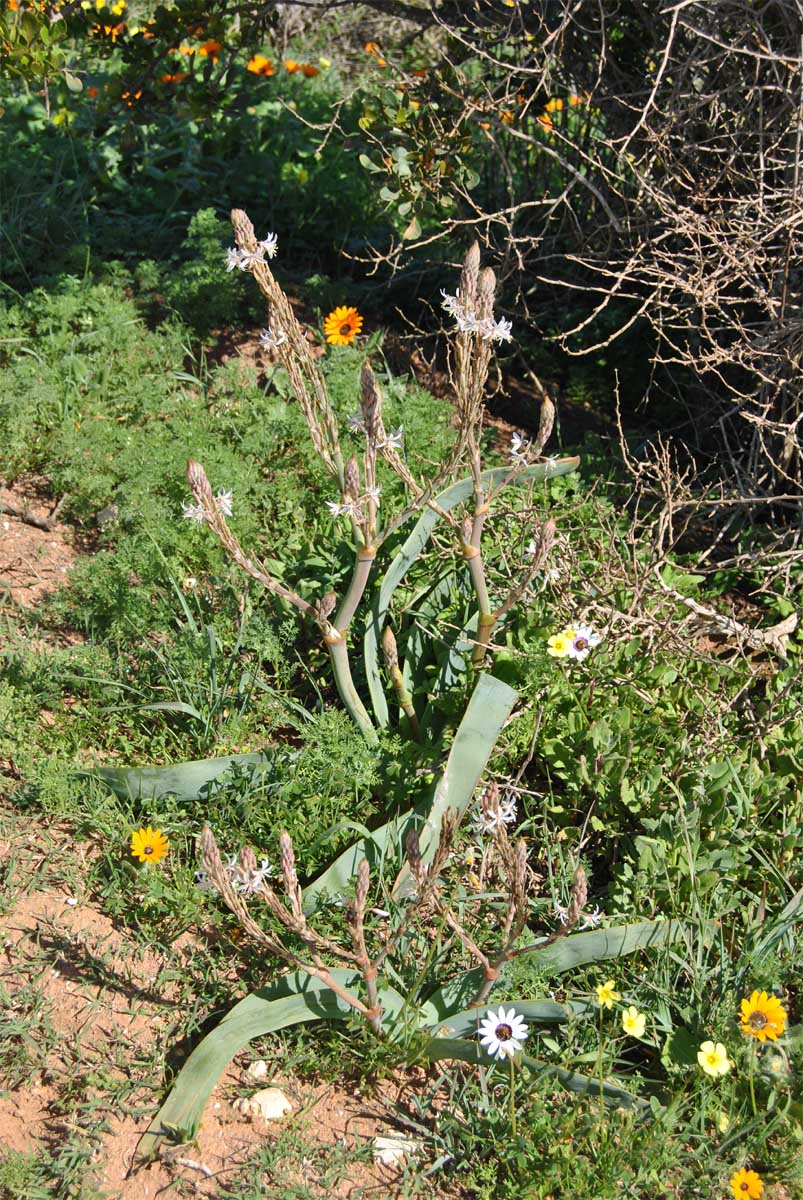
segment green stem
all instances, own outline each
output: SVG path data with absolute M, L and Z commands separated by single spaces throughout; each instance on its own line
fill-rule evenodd
M 599 1015 L 599 1042 L 598 1067 L 600 1090 L 600 1120 L 604 1119 L 605 1112 L 604 1095 L 604 1065 L 603 1050 L 604 1046 L 603 1039 L 603 1019 L 604 1009 L 600 1004 Z
M 353 574 L 348 589 L 334 618 L 334 626 L 339 632 L 346 634 L 366 587 L 375 556 L 374 548 L 361 548 L 357 553 Z
M 338 635 L 336 639 L 326 640 L 336 684 L 342 701 L 352 718 L 358 726 L 369 745 L 377 744 L 378 737 L 370 717 L 361 700 L 352 679 L 345 635 Z
M 749 1084 L 752 1108 L 754 1117 L 758 1117 L 758 1112 L 755 1092 L 754 1081 L 755 1049 L 754 1041 L 751 1046 L 749 1068 Z
M 517 1132 L 516 1127 L 515 1090 L 515 1071 L 514 1056 L 509 1054 L 510 1074 L 510 1113 L 511 1135 L 513 1141 L 515 1142 Z

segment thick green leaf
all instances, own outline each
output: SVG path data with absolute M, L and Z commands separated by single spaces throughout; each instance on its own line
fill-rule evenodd
M 140 1161 L 154 1157 L 163 1139 L 170 1137 L 189 1142 L 196 1135 L 205 1106 L 212 1091 L 232 1058 L 252 1040 L 295 1024 L 326 1019 L 346 1019 L 354 1010 L 324 983 L 301 972 L 294 972 L 283 977 L 273 984 L 252 993 L 233 1007 L 216 1028 L 201 1041 L 184 1064 L 167 1099 L 150 1125 L 137 1150 L 137 1157 Z M 383 1014 L 392 1020 L 404 1007 L 403 997 L 391 987 L 383 985 L 380 992 Z M 331 969 L 331 977 L 342 987 L 362 996 L 364 990 L 362 977 L 358 974 L 340 969 Z
M 503 1001 L 502 1004 L 513 1004 L 517 1013 L 527 1019 L 530 1024 L 547 1025 L 558 1025 L 565 1024 L 573 1018 L 583 1018 L 597 1015 L 598 1007 L 591 1002 L 577 1002 L 559 1003 L 551 1000 L 529 1001 L 518 1001 L 513 1002 Z M 438 1019 L 435 1023 L 452 1037 L 462 1037 L 477 1031 L 479 1022 L 493 1004 L 485 1004 L 478 1007 L 471 1007 L 461 1012 L 450 1014 L 444 1019 Z M 424 1021 L 431 1011 L 425 1005 L 420 1012 Z
M 250 772 L 252 779 L 257 780 L 273 766 L 273 758 L 261 753 L 250 753 L 188 762 L 164 766 L 135 768 L 113 767 L 99 767 L 87 773 L 105 784 L 123 799 L 156 799 L 170 792 L 185 802 L 202 799 L 212 784 L 232 768 Z
M 557 1079 L 565 1089 L 577 1094 L 588 1095 L 598 1100 L 600 1096 L 600 1081 L 547 1063 L 523 1053 L 517 1060 L 526 1069 L 534 1073 L 545 1074 Z M 431 1041 L 422 1053 L 430 1061 L 456 1060 L 487 1066 L 492 1062 L 477 1042 L 460 1039 L 436 1038 Z M 645 1111 L 650 1107 L 646 1101 L 614 1083 L 602 1081 L 602 1097 L 606 1106 Z M 518 1012 L 521 1007 L 520 1002 L 512 1002 Z M 507 1071 L 507 1062 L 501 1068 Z
M 430 860 L 435 850 L 442 817 L 447 807 L 463 812 L 470 802 L 488 758 L 517 697 L 517 693 L 503 682 L 491 676 L 481 674 L 456 734 L 444 772 L 438 781 L 431 799 L 402 814 L 347 849 L 304 891 L 304 908 L 311 912 L 323 892 L 333 895 L 348 891 L 359 861 L 366 857 L 373 868 L 382 864 L 388 855 L 397 865 L 401 858 L 405 838 L 409 828 L 416 827 L 420 830 L 422 852 L 426 861 Z
M 427 507 L 421 514 L 414 528 L 385 573 L 368 621 L 364 641 L 364 659 L 368 685 L 377 723 L 381 726 L 388 725 L 388 708 L 380 665 L 379 648 L 388 610 L 394 592 L 424 548 L 440 518 L 439 514 Z M 557 477 L 577 469 L 580 458 L 570 457 L 528 467 L 518 474 L 513 482 L 518 485 Z M 473 480 L 468 478 L 455 483 L 434 498 L 442 510 L 449 511 L 458 504 L 467 500 L 473 493 Z M 498 485 L 510 474 L 510 467 L 501 467 L 483 472 L 483 478 L 488 485 Z
M 529 953 L 546 975 L 558 975 L 585 964 L 618 958 L 642 949 L 649 949 L 679 941 L 693 932 L 679 921 L 651 921 L 591 932 L 575 934 L 543 948 L 537 946 Z M 422 1019 L 426 1024 L 451 1023 L 451 1014 L 468 1007 L 482 984 L 484 976 L 482 968 L 475 968 L 456 977 L 432 994 L 422 1009 Z

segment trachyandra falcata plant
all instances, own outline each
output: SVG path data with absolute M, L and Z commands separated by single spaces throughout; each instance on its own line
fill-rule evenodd
M 472 661 L 480 667 L 488 653 L 494 628 L 521 598 L 545 566 L 555 537 L 555 522 L 546 519 L 536 531 L 520 576 L 497 603 L 491 600 L 483 562 L 482 535 L 495 501 L 507 485 L 528 478 L 544 478 L 575 468 L 575 460 L 541 463 L 533 474 L 552 429 L 554 409 L 547 397 L 543 400 L 537 437 L 517 454 L 509 470 L 483 471 L 480 449 L 485 390 L 494 342 L 510 341 L 513 333 L 508 320 L 494 318 L 495 274 L 490 268 L 481 268 L 478 244 L 474 243 L 466 255 L 457 294 L 444 302 L 456 321 L 452 371 L 457 417 L 456 437 L 446 461 L 428 479 L 418 477 L 405 452 L 403 430 L 385 428 L 380 388 L 368 360 L 361 364 L 359 410 L 348 419 L 349 429 L 363 438 L 362 453 L 346 455 L 341 445 L 338 419 L 307 337 L 269 266 L 278 249 L 273 233 L 259 241 L 249 218 L 239 209 L 231 217 L 237 245 L 228 251 L 227 267 L 251 272 L 267 303 L 268 323 L 261 340 L 285 368 L 294 396 L 302 411 L 314 447 L 337 490 L 337 498 L 325 501 L 330 512 L 348 533 L 354 557 L 350 581 L 342 597 L 330 591 L 312 602 L 274 577 L 262 562 L 243 548 L 229 526 L 231 493 L 214 492 L 201 464 L 191 460 L 186 469 L 194 503 L 185 507 L 185 516 L 209 525 L 230 557 L 249 575 L 315 623 L 329 654 L 340 698 L 368 741 L 376 741 L 375 726 L 353 682 L 348 644 L 353 619 L 362 601 L 380 548 L 409 518 L 428 509 L 450 526 L 468 570 L 479 609 Z M 385 664 L 399 706 L 405 714 L 413 738 L 422 735 L 412 696 L 404 685 L 393 633 L 387 632 L 383 644 Z M 464 516 L 459 517 L 438 493 L 464 463 L 470 471 L 472 501 Z M 387 511 L 379 474 L 379 465 L 402 480 L 407 498 L 398 512 Z

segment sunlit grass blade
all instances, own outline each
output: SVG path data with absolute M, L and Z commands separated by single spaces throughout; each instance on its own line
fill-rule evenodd
M 393 594 L 423 550 L 440 518 L 438 513 L 428 508 L 420 516 L 414 528 L 385 573 L 368 621 L 364 641 L 364 657 L 367 682 L 376 719 L 378 726 L 387 726 L 389 713 L 382 673 L 379 649 L 386 618 Z M 578 457 L 568 457 L 546 463 L 536 464 L 526 468 L 512 481 L 519 485 L 554 478 L 576 470 L 580 461 Z M 473 493 L 473 480 L 468 477 L 452 485 L 434 498 L 442 510 L 449 511 L 458 504 L 467 500 Z M 487 487 L 497 485 L 510 475 L 510 467 L 500 467 L 481 473 Z
M 490 754 L 517 698 L 517 693 L 503 682 L 489 675 L 481 675 L 456 733 L 445 769 L 436 785 L 432 798 L 398 816 L 346 850 L 303 892 L 306 911 L 313 909 L 322 893 L 331 895 L 347 892 L 360 859 L 367 858 L 373 867 L 391 856 L 398 867 L 406 833 L 412 826 L 430 831 L 429 836 L 421 835 L 422 851 L 426 861 L 432 858 L 437 840 L 432 831 L 439 830 L 442 817 L 447 807 L 463 813 L 470 802 Z

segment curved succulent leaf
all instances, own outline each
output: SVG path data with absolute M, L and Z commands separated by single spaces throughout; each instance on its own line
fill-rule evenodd
M 189 801 L 203 798 L 210 785 L 233 768 L 249 772 L 255 781 L 273 766 L 272 756 L 262 753 L 249 753 L 162 766 L 144 767 L 97 767 L 86 774 L 101 781 L 123 799 L 155 799 L 167 793 L 175 794 L 180 800 Z
M 138 1145 L 137 1156 L 140 1160 L 152 1158 L 166 1137 L 188 1142 L 195 1136 L 206 1104 L 212 1091 L 231 1059 L 254 1038 L 297 1024 L 325 1019 L 346 1019 L 354 1010 L 324 983 L 301 972 L 294 972 L 283 977 L 275 983 L 252 993 L 233 1007 L 216 1028 L 201 1041 L 184 1064 L 169 1095 Z M 352 972 L 332 968 L 330 973 L 339 985 L 358 994 L 362 989 L 362 977 Z M 391 1017 L 403 1008 L 403 999 L 394 989 L 383 986 L 381 997 L 384 1011 Z
M 430 799 L 400 815 L 348 848 L 316 879 L 304 890 L 304 909 L 311 912 L 322 894 L 336 895 L 348 890 L 360 860 L 366 857 L 372 866 L 379 866 L 390 856 L 397 869 L 408 830 L 414 827 L 419 830 L 423 857 L 428 862 L 434 853 L 443 815 L 447 808 L 463 812 L 470 802 L 488 758 L 517 698 L 517 693 L 501 680 L 489 675 L 481 675 L 455 735 L 447 763 Z
M 601 1090 L 604 1103 L 608 1106 L 644 1112 L 650 1108 L 649 1103 L 617 1084 L 604 1080 L 601 1089 L 599 1080 L 544 1062 L 526 1054 L 521 1054 L 516 1061 L 529 1071 L 555 1078 L 569 1091 L 599 1099 Z M 488 1066 L 492 1061 L 476 1041 L 446 1038 L 435 1038 L 421 1052 L 430 1061 L 456 1060 Z M 517 1012 L 521 1009 L 521 1003 L 513 1000 Z
M 387 726 L 389 714 L 380 664 L 379 648 L 387 614 L 393 594 L 423 550 L 440 518 L 437 512 L 428 508 L 423 511 L 411 533 L 396 555 L 385 573 L 368 621 L 364 638 L 364 660 L 368 686 L 377 723 L 380 727 Z M 517 485 L 554 478 L 576 470 L 580 461 L 578 457 L 570 457 L 525 467 L 510 483 Z M 473 493 L 473 479 L 466 478 L 450 486 L 434 498 L 442 510 L 449 511 L 458 504 L 467 500 Z M 510 467 L 501 467 L 483 472 L 482 476 L 487 485 L 496 486 L 510 474 Z
M 679 921 L 649 921 L 573 935 L 541 948 L 536 945 L 529 953 L 528 957 L 534 958 L 545 975 L 559 975 L 579 966 L 621 957 L 639 950 L 663 946 L 692 936 L 692 929 Z M 451 1014 L 468 1008 L 483 982 L 484 974 L 482 968 L 475 968 L 456 977 L 433 993 L 422 1008 L 422 1021 L 427 1024 L 445 1023 L 451 1025 Z

